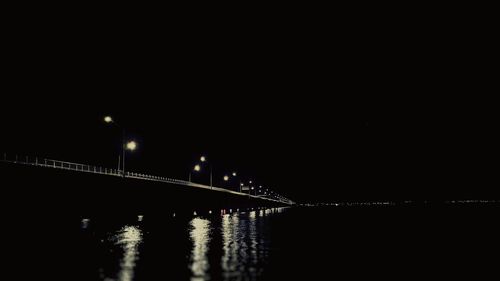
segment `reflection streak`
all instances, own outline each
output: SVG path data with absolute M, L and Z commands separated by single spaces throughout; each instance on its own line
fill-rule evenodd
M 210 226 L 210 221 L 205 219 L 198 218 L 194 218 L 190 224 L 191 227 L 190 236 L 193 243 L 193 248 L 191 254 L 191 261 L 190 268 L 193 275 L 191 280 L 205 280 L 208 272 L 209 266 L 207 254 L 208 250 L 208 244 L 210 240 L 209 232 Z
M 138 255 L 138 247 L 142 240 L 142 233 L 140 229 L 136 227 L 132 226 L 126 226 L 119 231 L 121 232 L 114 237 L 117 245 L 121 245 L 124 251 L 124 253 L 120 263 L 120 270 L 118 274 L 118 281 L 129 281 L 133 280 L 134 274 L 135 263 L 137 259 Z

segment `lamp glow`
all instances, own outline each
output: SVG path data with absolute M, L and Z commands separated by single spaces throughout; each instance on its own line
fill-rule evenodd
M 106 123 L 110 123 L 114 121 L 113 120 L 111 116 L 106 116 L 105 115 L 104 120 Z
M 131 150 L 129 151 L 134 151 L 137 147 L 137 143 L 134 141 L 129 141 L 126 145 L 126 149 Z
M 224 177 L 224 181 L 228 181 L 229 180 L 229 176 L 225 175 Z
M 194 171 L 198 171 L 197 172 L 201 170 L 200 164 L 199 166 L 198 164 L 194 166 Z
M 206 162 L 206 157 L 205 156 L 201 156 L 200 159 L 201 162 Z

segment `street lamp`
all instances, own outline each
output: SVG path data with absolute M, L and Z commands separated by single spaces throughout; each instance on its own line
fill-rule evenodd
M 125 150 L 134 151 L 137 147 L 137 143 L 134 141 L 130 141 L 126 143 L 125 138 L 125 129 L 118 124 L 114 120 L 111 116 L 108 115 L 104 117 L 104 122 L 108 124 L 112 124 L 114 125 L 122 131 L 122 146 L 121 150 L 122 154 L 121 160 L 122 176 L 125 177 Z M 119 156 L 118 169 L 119 171 L 120 169 L 120 158 Z
M 199 172 L 201 170 L 201 166 L 198 164 L 196 164 L 193 169 L 195 172 Z M 191 182 L 191 170 L 189 173 L 189 182 Z
M 134 141 L 129 141 L 126 146 L 126 150 L 127 149 L 131 151 L 134 151 L 137 147 L 137 143 Z
M 212 189 L 213 183 L 213 179 L 212 166 L 209 162 L 210 172 L 210 186 Z M 200 164 L 196 164 L 194 169 L 197 173 L 198 172 L 201 170 L 201 166 Z M 201 162 L 203 163 L 207 162 L 207 158 L 205 156 L 201 156 L 200 159 Z M 189 174 L 189 180 L 191 183 L 191 171 Z
M 237 177 L 237 172 L 233 171 L 233 172 L 229 174 L 231 175 L 225 175 L 224 177 L 224 181 L 228 181 L 230 180 L 230 176 L 235 177 Z M 238 188 L 241 193 L 241 186 L 243 185 L 240 180 L 240 184 L 239 187 L 238 185 L 236 189 L 238 190 Z

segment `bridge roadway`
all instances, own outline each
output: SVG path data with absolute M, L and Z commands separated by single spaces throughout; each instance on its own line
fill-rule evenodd
M 85 213 L 100 212 L 112 213 L 123 212 L 145 213 L 150 212 L 167 212 L 171 214 L 193 212 L 204 213 L 223 212 L 241 208 L 245 209 L 250 208 L 288 206 L 294 205 L 294 202 L 283 197 L 272 198 L 244 193 L 166 177 L 137 173 L 130 171 L 124 174 L 119 170 L 102 167 L 35 157 L 8 157 L 5 153 L 0 160 L 0 173 L 2 186 L 8 187 L 10 197 L 18 207 L 22 206 L 43 211 L 59 211 L 63 209 L 69 212 Z

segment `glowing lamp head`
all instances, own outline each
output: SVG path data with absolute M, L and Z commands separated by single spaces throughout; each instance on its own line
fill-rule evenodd
M 244 186 L 244 184 L 242 183 L 240 183 L 240 186 Z
M 223 181 L 228 181 L 229 180 L 229 176 L 225 175 L 223 179 L 225 180 Z
M 201 169 L 200 164 L 199 166 L 198 164 L 194 166 L 194 171 L 195 171 L 199 172 Z
M 252 184 L 252 181 L 250 179 L 249 183 Z
M 105 116 L 104 119 L 105 122 L 108 123 L 112 123 L 113 121 L 112 117 L 110 116 Z
M 238 175 L 236 174 L 238 173 L 234 172 L 233 171 L 232 176 L 236 177 Z
M 201 162 L 206 162 L 206 157 L 205 156 L 201 156 L 200 159 Z
M 251 190 L 254 190 L 254 187 L 251 187 Z
M 132 151 L 134 151 L 137 147 L 137 143 L 134 141 L 129 141 L 126 145 L 126 149 Z

